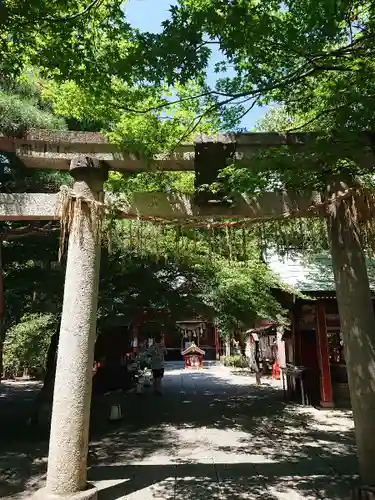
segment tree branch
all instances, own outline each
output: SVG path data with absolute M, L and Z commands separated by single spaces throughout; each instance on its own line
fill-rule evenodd
M 89 4 L 88 4 L 86 8 L 79 12 L 74 15 L 52 19 L 54 18 L 50 19 L 55 22 L 62 22 L 74 20 L 88 13 L 95 7 L 100 7 L 100 6 L 103 2 L 103 0 L 94 0 Z
M 177 99 L 173 101 L 166 101 L 163 103 L 156 106 L 149 107 L 144 110 L 125 107 L 121 107 L 122 110 L 131 113 L 141 114 L 145 114 L 152 111 L 157 111 L 173 105 L 194 100 L 199 99 L 203 97 L 208 97 L 214 95 L 225 97 L 229 96 L 228 94 L 212 90 L 208 90 L 208 91 L 198 94 L 194 96 L 190 96 Z
M 357 45 L 369 39 L 373 39 L 374 35 L 370 33 L 368 33 L 356 38 L 350 43 L 342 47 L 340 47 L 329 52 L 323 52 L 313 55 L 313 60 L 325 58 L 334 57 L 342 55 L 350 54 Z
M 104 0 L 92 0 L 84 9 L 80 11 L 75 14 L 68 16 L 55 17 L 47 16 L 38 18 L 26 19 L 24 20 L 26 24 L 36 23 L 43 22 L 66 22 L 76 20 L 76 19 L 89 13 L 93 8 L 98 7 L 102 4 Z
M 328 114 L 332 113 L 341 108 L 345 106 L 339 106 L 337 107 L 336 107 L 324 110 L 316 115 L 316 116 L 303 124 L 289 129 L 286 132 L 288 133 L 296 131 L 301 129 L 310 124 L 314 122 L 318 119 L 327 114 Z
M 267 92 L 285 87 L 288 85 L 298 82 L 321 71 L 353 71 L 351 70 L 333 66 L 315 66 L 307 70 L 300 74 L 298 73 L 309 65 L 306 63 L 289 75 L 287 75 L 283 81 L 279 81 L 272 84 L 261 87 L 251 90 L 233 94 L 211 90 L 194 96 L 190 96 L 168 102 L 155 106 L 140 110 L 129 108 L 121 108 L 125 111 L 140 114 L 145 114 L 149 112 L 167 108 L 172 105 L 195 100 L 202 97 L 217 96 L 228 97 L 219 103 L 215 104 L 213 109 L 218 108 L 230 103 L 240 98 L 261 95 Z M 205 113 L 206 114 L 213 110 L 210 107 Z
M 254 100 L 254 101 L 238 118 L 238 120 L 242 120 L 255 106 L 258 103 L 260 96 L 257 96 Z

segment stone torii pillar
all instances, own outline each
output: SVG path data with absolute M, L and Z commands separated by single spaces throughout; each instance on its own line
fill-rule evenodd
M 92 486 L 87 484 L 86 477 L 93 363 L 96 334 L 96 322 L 100 259 L 100 241 L 97 236 L 98 213 L 91 204 L 83 200 L 101 201 L 103 197 L 103 184 L 107 177 L 107 170 L 102 162 L 85 157 L 71 160 L 70 172 L 74 179 L 75 213 L 69 238 L 63 306 L 57 361 L 53 403 L 46 486 L 35 494 L 35 498 L 42 500 L 91 500 L 97 498 L 97 490 Z M 81 202 L 77 202 L 77 198 L 81 198 Z

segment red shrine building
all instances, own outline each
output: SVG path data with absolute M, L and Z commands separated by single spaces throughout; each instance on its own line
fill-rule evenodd
M 132 340 L 133 348 L 137 350 L 141 350 L 148 347 L 156 334 L 162 334 L 168 352 L 167 361 L 179 361 L 183 360 L 181 352 L 188 348 L 193 343 L 198 347 L 205 351 L 205 360 L 214 360 L 218 359 L 219 353 L 219 339 L 218 332 L 212 322 L 207 321 L 203 318 L 183 319 L 176 321 L 171 320 L 167 310 L 152 309 L 144 311 L 135 318 L 132 325 Z
M 350 402 L 345 361 L 343 353 L 342 339 L 335 292 L 314 290 L 309 292 L 309 299 L 295 299 L 289 306 L 291 317 L 291 328 L 284 334 L 283 339 L 285 343 L 285 365 L 282 369 L 285 381 L 286 389 L 291 397 L 301 398 L 303 404 L 309 404 L 323 407 L 348 406 Z
M 350 399 L 341 328 L 330 256 L 318 254 L 308 261 L 302 258 L 282 259 L 274 255 L 270 258 L 266 259 L 271 269 L 280 276 L 282 281 L 303 294 L 304 298 L 299 297 L 290 293 L 283 293 L 280 300 L 285 308 L 290 311 L 291 326 L 282 336 L 285 354 L 285 363 L 280 363 L 283 376 L 284 388 L 289 397 L 305 404 L 310 404 L 323 407 L 350 407 Z M 370 261 L 369 266 L 374 266 Z
M 205 360 L 215 360 L 219 358 L 219 341 L 218 332 L 212 323 L 202 318 L 198 318 L 176 321 L 171 320 L 168 311 L 159 309 L 150 309 L 142 312 L 131 322 L 127 321 L 125 317 L 120 315 L 106 319 L 100 326 L 100 333 L 96 342 L 95 361 L 102 366 L 122 366 L 126 364 L 129 355 L 146 350 L 152 343 L 156 335 L 162 334 L 168 352 L 167 361 L 186 361 L 182 353 L 194 345 L 199 351 L 203 351 Z

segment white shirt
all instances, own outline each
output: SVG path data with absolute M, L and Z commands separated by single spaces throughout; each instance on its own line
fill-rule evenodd
M 151 345 L 148 351 L 151 357 L 151 368 L 154 370 L 162 369 L 164 368 L 165 358 L 167 351 L 166 347 L 162 344 L 156 343 L 152 345 Z

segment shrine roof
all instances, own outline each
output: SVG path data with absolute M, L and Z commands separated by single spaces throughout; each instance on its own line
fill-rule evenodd
M 335 283 L 333 274 L 332 261 L 331 256 L 326 253 L 317 253 L 309 257 L 305 257 L 301 254 L 297 254 L 289 257 L 282 257 L 275 252 L 268 255 L 265 259 L 270 269 L 277 274 L 283 283 L 300 292 L 335 292 Z M 375 291 L 375 259 L 367 259 L 367 267 L 371 289 Z
M 244 333 L 248 334 L 255 335 L 254 334 L 262 336 L 267 336 L 276 333 L 277 325 L 276 323 L 269 323 L 271 324 L 255 327 L 257 328 L 251 328 Z
M 184 356 L 184 355 L 197 353 L 198 354 L 205 355 L 205 351 L 201 349 L 194 343 L 192 343 L 188 348 L 182 351 L 181 352 L 182 355 Z

